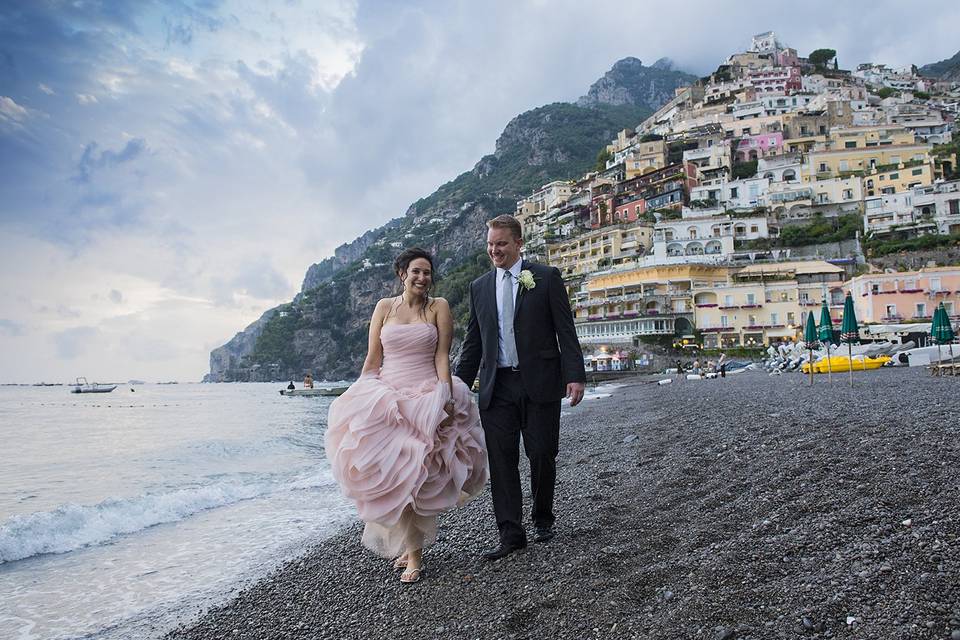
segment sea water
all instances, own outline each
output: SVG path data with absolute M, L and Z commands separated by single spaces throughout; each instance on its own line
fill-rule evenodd
M 339 495 L 324 455 L 323 440 L 330 397 L 280 397 L 280 384 L 183 384 L 123 386 L 108 394 L 69 394 L 69 387 L 0 387 L 0 639 L 120 638 L 156 638 L 177 621 L 225 599 L 239 587 L 261 577 L 353 519 L 352 507 Z

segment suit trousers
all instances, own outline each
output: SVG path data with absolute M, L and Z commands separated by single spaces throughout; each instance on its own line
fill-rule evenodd
M 561 400 L 539 403 L 532 402 L 524 389 L 519 371 L 503 368 L 497 370 L 493 393 L 489 407 L 479 412 L 487 444 L 493 502 L 501 543 L 516 546 L 526 544 L 526 536 L 522 521 L 522 492 L 519 470 L 519 442 L 522 435 L 525 454 L 529 460 L 531 472 L 532 518 L 535 527 L 551 527 L 554 523 L 553 507 L 556 477 L 556 459 L 559 447 L 559 424 Z

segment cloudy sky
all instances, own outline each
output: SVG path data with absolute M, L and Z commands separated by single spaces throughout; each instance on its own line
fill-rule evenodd
M 690 72 L 705 74 L 730 53 L 747 48 L 752 34 L 771 29 L 803 55 L 818 47 L 837 48 L 842 67 L 869 60 L 897 65 L 938 61 L 957 52 L 958 4 L 942 2 L 798 2 L 795 9 L 771 12 L 769 3 L 678 3 L 528 0 L 426 2 L 182 0 L 107 1 L 7 0 L 0 5 L 0 382 L 63 381 L 82 375 L 100 380 L 198 380 L 208 369 L 208 354 L 268 308 L 293 297 L 307 267 L 361 233 L 403 213 L 410 203 L 470 167 L 493 148 L 497 135 L 513 115 L 547 102 L 575 100 L 617 60 L 631 54 L 650 64 L 665 55 Z

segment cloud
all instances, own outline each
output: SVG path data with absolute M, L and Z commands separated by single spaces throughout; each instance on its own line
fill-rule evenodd
M 24 327 L 19 323 L 6 319 L 0 318 L 0 335 L 4 335 L 14 337 L 24 335 Z
M 112 289 L 108 295 L 109 300 L 115 304 L 119 304 L 123 302 L 123 293 L 116 289 Z
M 18 123 L 25 121 L 29 115 L 27 109 L 16 103 L 13 99 L 6 96 L 0 96 L 0 119 L 11 121 Z
M 95 142 L 91 142 L 86 145 L 77 167 L 77 180 L 88 183 L 93 172 L 100 169 L 116 167 L 121 164 L 133 161 L 143 153 L 147 148 L 145 139 L 135 138 L 128 141 L 126 145 L 118 152 L 108 149 L 98 152 L 99 145 Z
M 867 13 L 859 5 L 811 0 L 804 7 L 811 20 L 775 20 L 759 3 L 654 5 L 600 0 L 589 8 L 577 1 L 403 2 L 326 0 L 322 3 L 163 0 L 150 3 L 0 3 L 0 288 L 7 301 L 22 296 L 34 302 L 3 306 L 5 319 L 30 331 L 14 338 L 3 328 L 4 352 L 15 341 L 21 362 L 38 380 L 60 370 L 61 354 L 73 354 L 67 372 L 126 379 L 142 357 L 158 378 L 198 378 L 207 365 L 206 345 L 222 343 L 267 308 L 289 299 L 308 265 L 330 255 L 335 247 L 392 218 L 491 151 L 505 124 L 520 112 L 549 102 L 575 100 L 620 57 L 636 56 L 648 64 L 665 55 L 685 70 L 704 75 L 731 53 L 748 47 L 753 34 L 771 29 L 803 55 L 819 47 L 836 48 L 843 67 L 870 60 L 896 66 L 940 60 L 954 55 L 960 10 L 945 2 L 876 2 Z M 19 374 L 9 358 L 0 358 L 0 379 Z M 916 14 L 936 17 L 914 28 Z M 111 287 L 123 297 L 111 302 Z
M 95 341 L 99 336 L 99 332 L 97 328 L 88 326 L 82 326 L 65 330 L 55 334 L 53 338 L 56 350 L 57 356 L 62 359 L 69 360 L 74 360 L 86 354 L 93 345 L 91 343 Z

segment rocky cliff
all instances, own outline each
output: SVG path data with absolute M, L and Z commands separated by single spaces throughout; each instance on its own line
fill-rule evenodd
M 355 377 L 365 354 L 367 323 L 376 299 L 394 294 L 398 283 L 390 267 L 398 246 L 421 246 L 434 253 L 439 276 L 436 293 L 449 299 L 461 328 L 468 310 L 465 297 L 469 282 L 489 267 L 482 251 L 486 220 L 503 213 L 513 213 L 516 201 L 551 180 L 577 178 L 593 166 L 599 151 L 623 128 L 635 126 L 674 94 L 674 89 L 696 78 L 673 68 L 665 59 L 648 68 L 634 57 L 619 61 L 577 104 L 555 103 L 527 111 L 509 122 L 495 144 L 495 152 L 480 159 L 471 169 L 410 206 L 405 215 L 336 249 L 335 255 L 310 267 L 296 300 L 270 312 L 211 354 L 211 380 L 246 380 L 297 379 L 310 370 L 316 378 L 345 379 Z
M 929 77 L 934 77 L 944 81 L 951 81 L 956 82 L 960 81 L 960 50 L 955 55 L 948 59 L 922 66 L 919 70 L 922 75 Z

